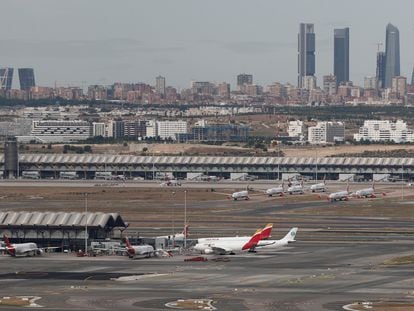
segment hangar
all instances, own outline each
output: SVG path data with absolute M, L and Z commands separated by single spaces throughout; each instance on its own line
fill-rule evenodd
M 85 229 L 87 229 L 87 236 L 90 241 L 104 241 L 105 239 L 113 237 L 115 229 L 123 230 L 128 226 L 119 214 L 115 213 L 80 213 L 72 212 L 68 213 L 64 212 L 0 212 L 0 233 L 9 237 L 14 243 L 33 242 L 37 243 L 39 247 L 54 246 L 61 246 L 65 248 L 74 249 L 84 245 L 85 237 Z

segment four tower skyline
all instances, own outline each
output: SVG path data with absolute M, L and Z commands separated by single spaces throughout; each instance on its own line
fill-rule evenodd
M 377 61 L 376 74 L 378 86 L 384 88 L 388 88 L 392 86 L 392 78 L 400 75 L 400 52 L 399 31 L 397 27 L 390 23 L 386 26 L 386 46 L 385 51 L 378 51 L 377 56 Z M 315 39 L 314 24 L 310 23 L 301 23 L 299 27 L 298 40 L 298 88 L 303 88 L 307 77 L 314 77 L 315 73 L 315 50 L 316 52 Z M 334 53 L 333 70 L 338 85 L 342 82 L 350 81 L 349 69 L 350 59 L 349 47 L 350 31 L 350 27 L 334 29 Z

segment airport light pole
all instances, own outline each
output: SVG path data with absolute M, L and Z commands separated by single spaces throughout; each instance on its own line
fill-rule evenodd
M 316 170 L 315 173 L 315 178 L 317 183 L 318 179 L 318 152 L 316 147 L 315 151 L 316 151 L 315 166 Z
M 87 253 L 88 237 L 88 226 L 87 228 L 88 220 L 87 210 L 88 206 L 88 193 L 85 193 L 85 254 Z
M 404 165 L 402 164 L 401 182 L 401 199 L 404 200 Z
M 188 248 L 187 247 L 187 243 L 186 230 L 185 231 L 187 220 L 187 190 L 185 190 L 184 193 L 184 249 Z

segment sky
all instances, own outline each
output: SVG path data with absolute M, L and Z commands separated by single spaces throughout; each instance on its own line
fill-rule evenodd
M 316 74 L 321 84 L 322 76 L 333 72 L 333 28 L 350 27 L 350 79 L 362 85 L 364 76 L 375 76 L 377 43 L 385 43 L 385 26 L 391 22 L 400 29 L 401 55 L 401 74 L 408 77 L 410 82 L 414 59 L 414 0 L 408 0 L 167 0 L 0 0 L 2 13 L 2 26 L 0 30 L 0 67 L 34 67 L 37 85 L 48 86 L 86 86 L 90 84 L 111 84 L 115 82 L 141 82 L 155 84 L 155 77 L 161 75 L 166 77 L 167 85 L 183 88 L 189 88 L 191 81 L 229 82 L 234 87 L 238 73 L 253 73 L 254 82 L 265 86 L 277 81 L 297 84 L 297 33 L 301 22 L 314 23 L 316 36 Z M 13 85 L 17 87 L 18 80 L 15 72 Z

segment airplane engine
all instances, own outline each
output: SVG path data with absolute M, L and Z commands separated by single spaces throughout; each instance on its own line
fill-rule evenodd
M 211 249 L 205 249 L 204 252 L 206 254 L 211 254 L 215 252 Z
M 40 249 L 39 248 L 36 252 L 36 255 L 43 255 L 44 253 L 44 251 Z

